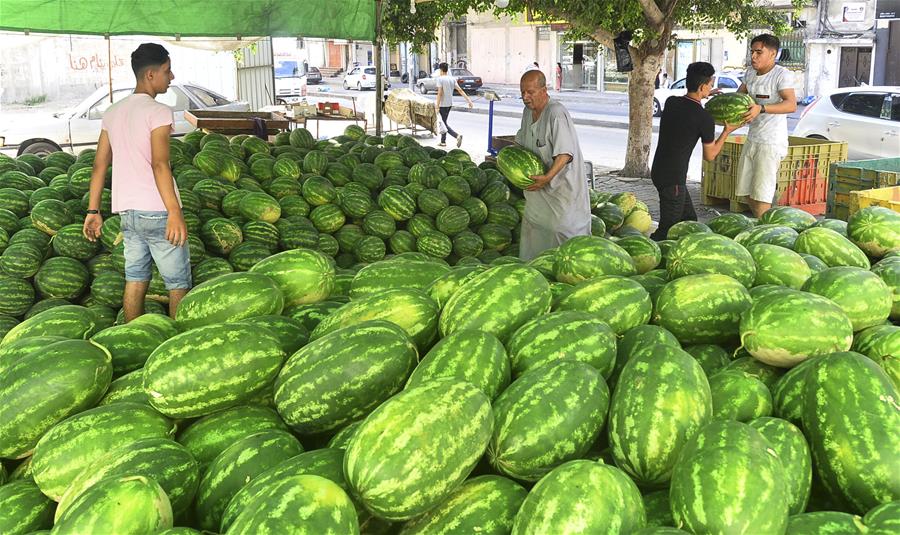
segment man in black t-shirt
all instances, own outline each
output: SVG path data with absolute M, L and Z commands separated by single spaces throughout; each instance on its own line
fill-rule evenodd
M 686 187 L 686 179 L 690 158 L 698 139 L 703 142 L 703 159 L 709 161 L 714 160 L 721 150 L 729 134 L 742 125 L 726 125 L 721 135 L 715 140 L 714 119 L 702 106 L 702 100 L 711 94 L 713 87 L 714 66 L 705 62 L 698 62 L 688 65 L 686 81 L 687 94 L 683 96 L 671 96 L 666 101 L 660 123 L 658 143 L 651 169 L 651 178 L 660 196 L 660 223 L 651 238 L 658 241 L 666 239 L 669 228 L 679 221 L 697 219 L 691 199 Z

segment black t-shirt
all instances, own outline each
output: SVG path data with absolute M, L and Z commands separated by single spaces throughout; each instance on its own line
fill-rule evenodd
M 672 96 L 667 99 L 660 122 L 658 143 L 651 169 L 651 177 L 654 185 L 663 187 L 685 184 L 690 158 L 698 139 L 705 143 L 713 143 L 715 134 L 713 117 L 699 103 L 686 97 Z

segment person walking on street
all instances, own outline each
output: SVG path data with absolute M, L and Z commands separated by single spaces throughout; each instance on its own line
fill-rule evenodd
M 556 70 L 555 89 L 558 92 L 562 91 L 561 90 L 563 73 L 561 63 L 557 62 L 556 66 Z
M 99 212 L 106 172 L 115 157 L 112 179 L 112 212 L 120 214 L 124 245 L 126 283 L 123 301 L 125 320 L 129 321 L 144 313 L 144 301 L 151 277 L 151 266 L 154 261 L 169 293 L 169 314 L 174 318 L 178 305 L 192 285 L 187 230 L 181 207 L 179 194 L 169 164 L 169 145 L 173 124 L 173 110 L 154 99 L 159 94 L 166 93 L 173 78 L 168 51 L 158 44 L 143 43 L 132 53 L 131 62 L 136 78 L 135 92 L 109 107 L 104 114 L 90 185 L 89 204 L 83 227 L 84 237 L 95 242 L 100 235 L 103 221 Z
M 660 122 L 659 138 L 651 169 L 651 179 L 659 194 L 660 206 L 660 219 L 658 229 L 650 236 L 654 241 L 665 240 L 669 230 L 676 222 L 697 219 L 691 198 L 686 186 L 686 178 L 691 156 L 698 139 L 703 143 L 703 158 L 707 161 L 713 161 L 721 150 L 728 136 L 741 125 L 726 125 L 718 139 L 714 138 L 714 119 L 704 108 L 701 101 L 711 94 L 715 68 L 707 62 L 697 62 L 689 65 L 687 69 L 686 82 L 687 94 L 683 96 L 672 96 L 667 99 Z
M 516 135 L 516 143 L 536 153 L 547 170 L 543 175 L 531 176 L 534 183 L 524 193 L 526 204 L 521 225 L 520 258 L 526 261 L 531 260 L 545 250 L 556 247 L 575 236 L 591 234 L 590 206 L 587 182 L 584 175 L 584 163 L 574 124 L 570 115 L 563 105 L 548 96 L 546 76 L 539 70 L 531 70 L 523 74 L 520 81 L 521 94 L 526 108 L 523 112 L 521 126 Z
M 740 158 L 735 194 L 739 197 L 748 197 L 748 203 L 755 218 L 759 217 L 771 207 L 776 191 L 778 171 L 782 160 L 788 153 L 787 115 L 795 111 L 797 106 L 792 73 L 784 67 L 776 64 L 776 57 L 781 43 L 775 35 L 763 34 L 753 38 L 751 42 L 751 67 L 746 71 L 743 83 L 737 92 L 748 93 L 756 102 L 744 117 L 744 122 L 749 124 L 749 130 Z
M 448 119 L 453 103 L 453 92 L 458 91 L 466 100 L 470 109 L 473 108 L 473 102 L 459 85 L 457 79 L 449 74 L 449 65 L 445 62 L 439 64 L 440 75 L 437 79 L 437 95 L 435 103 L 435 107 L 438 112 L 443 125 L 440 129 L 441 134 L 440 147 L 446 146 L 446 137 L 448 133 L 456 139 L 456 146 L 460 147 L 462 143 L 462 136 L 453 130 L 448 123 Z

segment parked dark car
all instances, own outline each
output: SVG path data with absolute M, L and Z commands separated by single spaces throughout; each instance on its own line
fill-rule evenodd
M 465 92 L 473 94 L 482 86 L 482 81 L 481 77 L 476 76 L 466 69 L 460 68 L 450 68 L 449 75 L 456 78 L 460 86 Z M 439 70 L 435 70 L 429 77 L 419 79 L 417 83 L 417 88 L 421 94 L 426 94 L 437 91 L 437 77 L 441 75 Z
M 320 84 L 322 81 L 322 75 L 317 67 L 309 67 L 307 74 L 307 84 Z

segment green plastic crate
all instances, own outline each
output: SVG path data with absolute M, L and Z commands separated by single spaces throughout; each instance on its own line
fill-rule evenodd
M 851 192 L 889 187 L 900 184 L 900 158 L 885 158 L 832 164 L 829 175 L 829 189 L 826 216 L 832 218 L 845 220 L 849 217 Z

